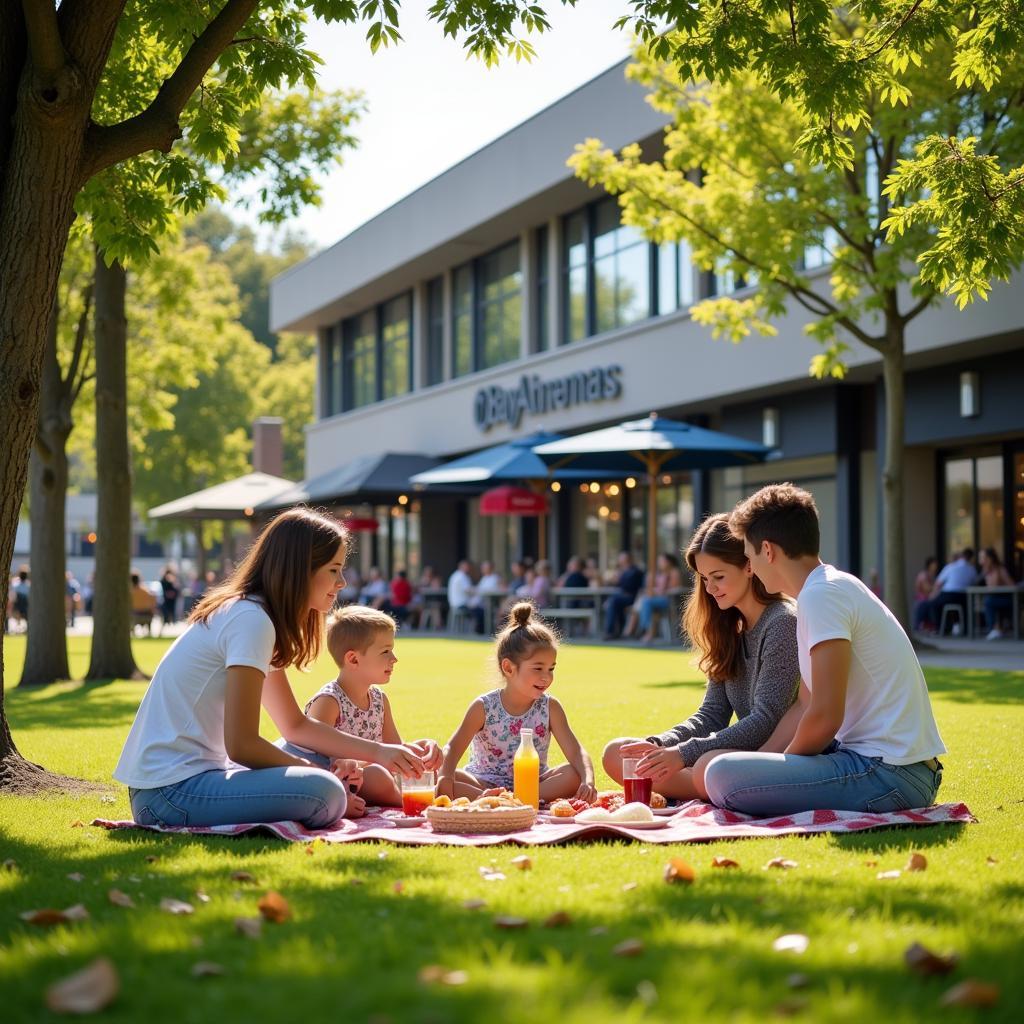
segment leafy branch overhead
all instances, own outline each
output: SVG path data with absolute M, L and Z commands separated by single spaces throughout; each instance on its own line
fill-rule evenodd
M 1011 121 L 1019 125 L 1024 94 L 1019 56 L 1024 46 L 1024 3 L 1014 0 L 873 0 L 855 5 L 836 5 L 826 0 L 733 0 L 631 0 L 632 13 L 618 20 L 620 25 L 631 25 L 656 60 L 677 69 L 681 80 L 722 82 L 749 74 L 774 97 L 795 105 L 802 123 L 795 143 L 809 164 L 851 171 L 859 159 L 858 140 L 871 128 L 883 106 L 911 112 L 932 101 L 918 90 L 922 68 L 928 81 L 973 107 L 984 94 L 1000 95 L 984 118 L 922 121 L 884 182 L 891 215 L 880 223 L 889 244 L 912 226 L 930 229 L 929 244 L 918 253 L 921 279 L 935 290 L 954 295 L 960 307 L 988 293 L 991 279 L 1006 280 L 1024 255 L 1024 172 L 1017 146 L 1004 149 L 996 144 Z

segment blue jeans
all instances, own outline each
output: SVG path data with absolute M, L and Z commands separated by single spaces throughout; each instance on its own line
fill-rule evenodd
M 128 789 L 135 822 L 145 825 L 187 826 L 206 826 L 256 822 L 297 821 L 312 829 L 328 827 L 343 816 L 347 805 L 347 788 L 336 776 L 322 769 L 295 766 L 252 769 L 211 770 L 170 785 L 152 789 Z
M 316 765 L 323 767 L 325 769 L 329 768 L 332 760 L 330 757 L 302 747 L 280 738 L 275 741 L 275 745 L 285 752 L 294 757 L 305 759 Z
M 938 761 L 899 765 L 887 764 L 877 757 L 869 757 L 840 746 L 832 752 L 813 756 L 754 752 L 735 752 L 722 755 L 707 765 L 705 784 L 711 802 L 720 807 L 761 817 L 824 809 L 881 813 L 931 806 L 942 780 L 942 766 Z
M 1010 594 L 984 595 L 984 603 L 985 628 L 990 631 L 999 626 L 1001 617 L 1011 618 L 1013 607 L 1013 600 Z
M 650 630 L 654 612 L 666 612 L 669 608 L 669 601 L 667 596 L 659 595 L 652 595 L 642 598 L 639 614 L 639 619 L 640 627 L 646 632 Z

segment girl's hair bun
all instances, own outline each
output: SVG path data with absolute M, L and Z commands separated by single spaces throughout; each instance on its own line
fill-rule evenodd
M 510 613 L 510 625 L 521 628 L 528 625 L 535 609 L 530 602 L 522 601 L 514 605 Z

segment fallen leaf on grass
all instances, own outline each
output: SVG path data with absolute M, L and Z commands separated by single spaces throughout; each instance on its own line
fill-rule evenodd
M 149 864 L 153 864 L 159 860 L 159 855 L 150 854 L 145 857 L 145 862 Z
M 600 936 L 608 933 L 608 927 L 598 925 L 592 927 L 589 931 L 590 936 Z
M 775 940 L 772 947 L 777 952 L 792 952 L 798 954 L 803 954 L 807 949 L 809 945 L 809 939 L 806 935 L 799 933 L 784 934 Z
M 70 823 L 69 827 L 74 828 L 84 828 L 85 824 L 82 820 L 76 819 Z
M 135 904 L 133 900 L 129 895 L 118 889 L 114 888 L 109 890 L 107 895 L 110 903 L 116 906 L 127 908 L 134 908 Z
M 622 891 L 626 892 L 634 890 L 638 887 L 638 883 L 634 881 L 626 882 L 622 887 Z
M 193 965 L 190 971 L 191 976 L 195 978 L 201 978 L 217 976 L 221 976 L 225 974 L 225 970 L 223 966 L 215 962 L 209 961 L 200 961 Z
M 875 859 L 869 859 L 864 861 L 864 866 L 871 868 L 876 868 L 879 862 Z
M 210 896 L 203 890 L 200 889 L 195 891 L 195 899 L 199 902 L 205 904 L 210 902 Z
M 263 922 L 262 918 L 256 917 L 249 918 L 239 917 L 234 920 L 234 926 L 237 933 L 251 939 L 256 939 L 261 938 Z
M 904 870 L 911 872 L 925 871 L 927 867 L 927 858 L 921 853 L 916 851 L 912 853 Z
M 998 859 L 990 855 L 986 859 L 986 864 L 991 867 L 998 863 Z
M 397 894 L 401 894 L 404 889 L 404 883 L 400 880 L 396 880 L 392 886 L 393 891 Z
M 286 899 L 278 892 L 270 890 L 258 901 L 257 908 L 264 919 L 272 923 L 282 923 L 292 916 L 291 909 Z
M 994 1006 L 999 1002 L 1000 990 L 997 986 L 974 979 L 966 979 L 947 991 L 940 1000 L 940 1005 L 975 1008 L 985 1008 Z
M 85 877 L 82 873 L 78 872 L 72 872 L 67 875 L 68 879 L 77 883 L 82 882 Z
M 526 855 L 520 855 L 511 859 L 510 864 L 521 871 L 528 871 L 532 869 L 533 863 L 531 858 Z
M 159 908 L 171 914 L 181 916 L 194 914 L 194 906 L 190 903 L 172 898 L 164 898 L 160 900 Z
M 20 919 L 30 924 L 40 927 L 46 927 L 68 922 L 84 920 L 90 916 L 84 905 L 77 904 L 64 910 L 47 908 L 19 913 Z
M 73 974 L 50 986 L 46 991 L 45 1000 L 48 1008 L 56 1013 L 89 1014 L 97 1012 L 111 1003 L 119 992 L 119 977 L 113 964 L 108 958 L 99 958 L 82 970 Z
M 506 877 L 504 873 L 490 866 L 482 866 L 478 869 L 482 878 L 486 881 L 504 881 Z
M 696 874 L 695 869 L 688 863 L 680 858 L 672 858 L 665 867 L 663 874 L 664 880 L 668 883 L 691 883 L 695 880 Z
M 777 857 L 770 860 L 764 865 L 764 869 L 779 869 L 788 870 L 798 868 L 798 863 L 792 860 L 780 857 Z
M 643 954 L 645 950 L 644 944 L 640 939 L 632 938 L 621 942 L 612 949 L 613 955 L 620 957 L 635 957 Z
M 16 871 L 18 866 L 16 861 L 12 858 L 8 858 L 3 861 L 3 868 L 7 871 Z
M 462 905 L 465 910 L 478 910 L 484 908 L 486 905 L 486 901 L 482 899 L 468 899 L 463 901 Z
M 919 943 L 914 943 L 905 950 L 904 959 L 910 970 L 922 976 L 944 975 L 950 973 L 957 966 L 958 958 L 954 953 L 943 956 L 935 953 Z
M 517 930 L 526 928 L 529 924 L 528 919 L 516 916 L 509 916 L 503 915 L 494 918 L 494 924 L 497 928 L 505 930 Z
M 808 987 L 810 983 L 810 978 L 805 974 L 796 972 L 789 974 L 786 978 L 786 985 L 791 989 L 797 990 Z
M 571 914 L 563 910 L 552 913 L 544 920 L 543 925 L 546 928 L 568 927 L 572 922 Z
M 773 1007 L 773 1011 L 776 1016 L 790 1017 L 795 1016 L 801 1013 L 807 1008 L 808 1000 L 802 996 L 792 996 L 779 1002 Z
M 730 858 L 722 856 L 716 856 L 712 858 L 711 866 L 715 868 L 737 868 L 740 866 L 738 862 Z
M 440 965 L 427 965 L 420 969 L 418 976 L 419 981 L 424 984 L 442 984 L 450 986 L 458 986 L 466 983 L 469 979 L 468 972 L 461 970 L 450 970 Z
M 657 1002 L 658 996 L 658 992 L 656 986 L 649 979 L 644 979 L 639 982 L 636 989 L 638 997 L 643 1004 L 648 1007 L 652 1006 Z
M 888 871 L 879 872 L 875 877 L 879 880 L 895 879 L 900 877 L 902 873 L 900 869 L 893 869 Z
M 250 872 L 242 870 L 232 872 L 230 876 L 231 880 L 243 884 L 256 884 L 256 879 Z
M 366 882 L 361 878 L 355 877 L 349 880 L 349 884 L 356 887 L 363 886 Z

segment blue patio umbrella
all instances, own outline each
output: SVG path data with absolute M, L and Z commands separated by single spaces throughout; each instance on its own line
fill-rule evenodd
M 411 476 L 410 481 L 416 487 L 445 486 L 521 480 L 530 484 L 535 491 L 541 492 L 551 479 L 568 479 L 575 480 L 616 477 L 614 472 L 589 472 L 582 468 L 554 469 L 533 452 L 537 445 L 559 441 L 564 435 L 545 431 L 537 431 L 531 434 L 500 444 L 485 448 L 442 465 Z M 545 557 L 546 540 L 545 517 L 540 518 L 538 556 Z
M 656 555 L 656 487 L 658 473 L 748 465 L 764 461 L 772 450 L 758 443 L 686 423 L 660 418 L 653 412 L 649 417 L 538 445 L 533 451 L 557 472 L 570 463 L 575 469 L 630 474 L 643 468 L 649 476 L 648 510 L 648 578 L 652 579 Z

